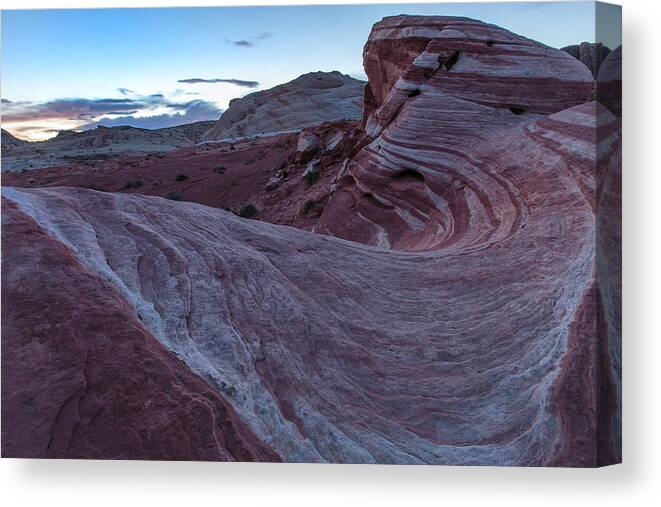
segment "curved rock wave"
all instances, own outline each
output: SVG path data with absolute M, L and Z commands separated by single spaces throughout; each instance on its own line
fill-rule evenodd
M 221 395 L 188 368 L 184 363 L 157 341 L 144 325 L 142 317 L 109 278 L 84 262 L 79 250 L 58 240 L 10 200 L 3 198 L 2 329 L 2 457 L 47 458 L 206 460 L 221 461 L 281 461 L 280 457 L 255 436 Z M 68 228 L 81 227 L 72 221 Z
M 568 162 L 553 155 L 535 133 L 552 123 L 557 113 L 589 101 L 595 83 L 587 67 L 563 51 L 552 49 L 494 26 L 463 18 L 397 16 L 376 24 L 364 49 L 364 62 L 371 90 L 366 94 L 363 149 L 357 152 L 338 180 L 338 188 L 315 231 L 399 250 L 462 249 L 481 248 L 516 233 L 528 220 L 529 210 L 523 185 L 529 180 L 550 176 Z M 569 142 L 581 143 L 585 178 L 589 177 L 595 154 L 589 142 L 596 125 L 597 109 L 587 105 L 575 113 L 579 129 L 572 129 Z M 530 164 L 530 153 L 540 160 L 537 166 Z
M 555 231 L 539 231 L 511 248 L 494 248 L 487 259 L 481 251 L 452 255 L 394 252 L 285 227 L 245 220 L 220 210 L 158 198 L 104 193 L 79 189 L 54 188 L 29 190 L 5 189 L 5 198 L 34 220 L 44 232 L 75 255 L 85 269 L 113 285 L 147 330 L 219 393 L 262 442 L 286 461 L 542 465 L 552 462 L 565 439 L 559 407 L 552 394 L 579 309 L 594 282 L 593 243 L 566 240 Z M 575 236 L 587 237 L 594 232 L 592 222 L 572 221 Z M 27 258 L 23 262 L 26 270 L 51 270 L 53 266 L 39 258 Z M 5 245 L 14 245 L 12 231 L 4 226 Z M 531 262 L 532 243 L 540 245 Z M 576 464 L 571 455 L 560 464 Z M 65 276 L 61 291 L 71 283 Z
M 620 461 L 619 349 L 619 270 L 620 118 L 590 98 L 595 84 L 589 69 L 569 55 L 495 27 L 464 18 L 398 17 L 377 22 L 364 51 L 368 79 L 362 135 L 336 179 L 335 189 L 314 230 L 320 234 L 239 218 L 220 209 L 144 196 L 113 194 L 72 188 L 4 189 L 4 198 L 93 275 L 109 284 L 147 333 L 177 356 L 222 399 L 256 440 L 249 459 L 326 462 L 594 466 Z M 51 260 L 22 255 L 27 270 L 54 270 Z M 3 226 L 3 243 L 12 250 L 18 231 Z M 10 332 L 21 333 L 21 318 Z

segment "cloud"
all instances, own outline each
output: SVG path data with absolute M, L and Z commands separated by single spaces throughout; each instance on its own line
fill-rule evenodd
M 41 140 L 50 137 L 52 132 L 60 130 L 93 128 L 98 125 L 111 126 L 128 125 L 141 128 L 153 129 L 167 127 L 204 120 L 217 120 L 223 111 L 213 102 L 198 99 L 185 102 L 175 102 L 158 93 L 152 95 L 117 98 L 88 99 L 84 98 L 63 98 L 40 103 L 24 102 L 3 102 L 2 120 L 3 125 L 17 131 L 26 132 L 32 140 Z
M 252 81 L 242 80 L 231 78 L 216 78 L 212 79 L 194 78 L 189 78 L 185 79 L 178 80 L 179 83 L 194 84 L 201 83 L 227 83 L 242 87 L 255 88 L 259 86 L 260 82 Z
M 120 115 L 133 114 L 139 111 L 152 109 L 158 107 L 177 108 L 181 105 L 169 102 L 161 93 L 152 95 L 133 98 L 105 98 L 97 99 L 75 98 L 67 98 L 57 99 L 41 103 L 10 103 L 3 109 L 3 121 L 13 123 L 40 120 L 38 121 L 59 119 L 76 120 L 92 120 L 101 115 Z
M 103 118 L 99 120 L 91 122 L 83 126 L 82 129 L 86 130 L 94 128 L 100 125 L 109 127 L 126 125 L 139 128 L 152 129 L 164 128 L 173 126 L 201 121 L 217 120 L 223 112 L 216 104 L 202 100 L 195 100 L 187 103 L 173 106 L 180 111 L 173 113 L 167 113 L 155 115 L 137 117 L 132 115 L 122 116 L 114 118 Z
M 117 92 L 118 90 L 122 95 L 126 95 L 133 94 L 134 92 L 134 91 L 127 88 L 117 88 Z
M 232 44 L 237 47 L 250 48 L 254 47 L 253 43 L 247 40 L 239 40 L 235 41 L 231 41 Z
M 274 35 L 269 32 L 263 31 L 246 38 L 248 39 L 234 40 L 234 41 L 226 39 L 226 43 L 227 43 L 239 48 L 253 48 L 258 45 L 257 41 L 259 41 L 270 38 Z
M 1 103 L 6 104 L 12 104 L 13 102 L 11 100 L 2 98 L 1 101 Z
M 3 121 L 9 122 L 22 122 L 34 120 L 73 119 L 86 119 L 105 114 L 120 114 L 126 111 L 136 111 L 147 106 L 139 101 L 132 99 L 89 99 L 77 98 L 57 99 L 42 103 L 35 103 L 11 104 L 3 111 Z

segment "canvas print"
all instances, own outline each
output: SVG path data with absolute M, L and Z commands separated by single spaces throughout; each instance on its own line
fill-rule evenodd
M 594 2 L 501 3 L 58 10 L 4 10 L 2 19 L 2 457 L 578 467 L 597 467 L 621 462 L 621 46 L 620 7 Z

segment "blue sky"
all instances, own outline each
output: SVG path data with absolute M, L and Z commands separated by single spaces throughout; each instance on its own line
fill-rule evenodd
M 554 3 L 421 4 L 268 7 L 243 7 L 2 11 L 2 72 L 3 126 L 21 137 L 34 139 L 52 136 L 61 128 L 83 128 L 101 123 L 126 123 L 152 128 L 201 119 L 216 119 L 232 98 L 288 81 L 305 72 L 337 70 L 363 79 L 362 48 L 373 24 L 385 16 L 398 14 L 459 15 L 491 22 L 554 47 L 594 39 L 594 4 L 590 2 L 560 2 Z M 236 80 L 240 82 L 181 83 L 191 78 Z M 56 114 L 43 115 L 42 110 Z

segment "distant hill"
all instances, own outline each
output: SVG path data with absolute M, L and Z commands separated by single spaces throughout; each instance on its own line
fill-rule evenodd
M 230 102 L 229 108 L 224 112 L 206 139 L 211 140 L 234 139 L 264 134 L 303 129 L 323 122 L 345 120 L 357 120 L 361 118 L 365 82 L 353 78 L 336 71 L 331 72 L 314 72 L 302 75 L 287 83 L 265 90 L 253 93 Z
M 11 148 L 11 147 L 23 145 L 28 142 L 17 138 L 7 131 L 1 128 L 1 146 L 3 153 L 7 149 Z
M 102 126 L 87 131 L 62 131 L 47 141 L 27 143 L 18 139 L 2 130 L 3 155 L 2 171 L 13 171 L 64 164 L 74 161 L 86 161 L 106 158 L 112 154 L 165 152 L 194 145 L 201 140 L 202 136 L 214 126 L 215 121 L 202 121 L 194 123 L 153 130 L 137 128 L 129 126 L 106 127 Z M 7 135 L 8 142 L 4 143 Z

